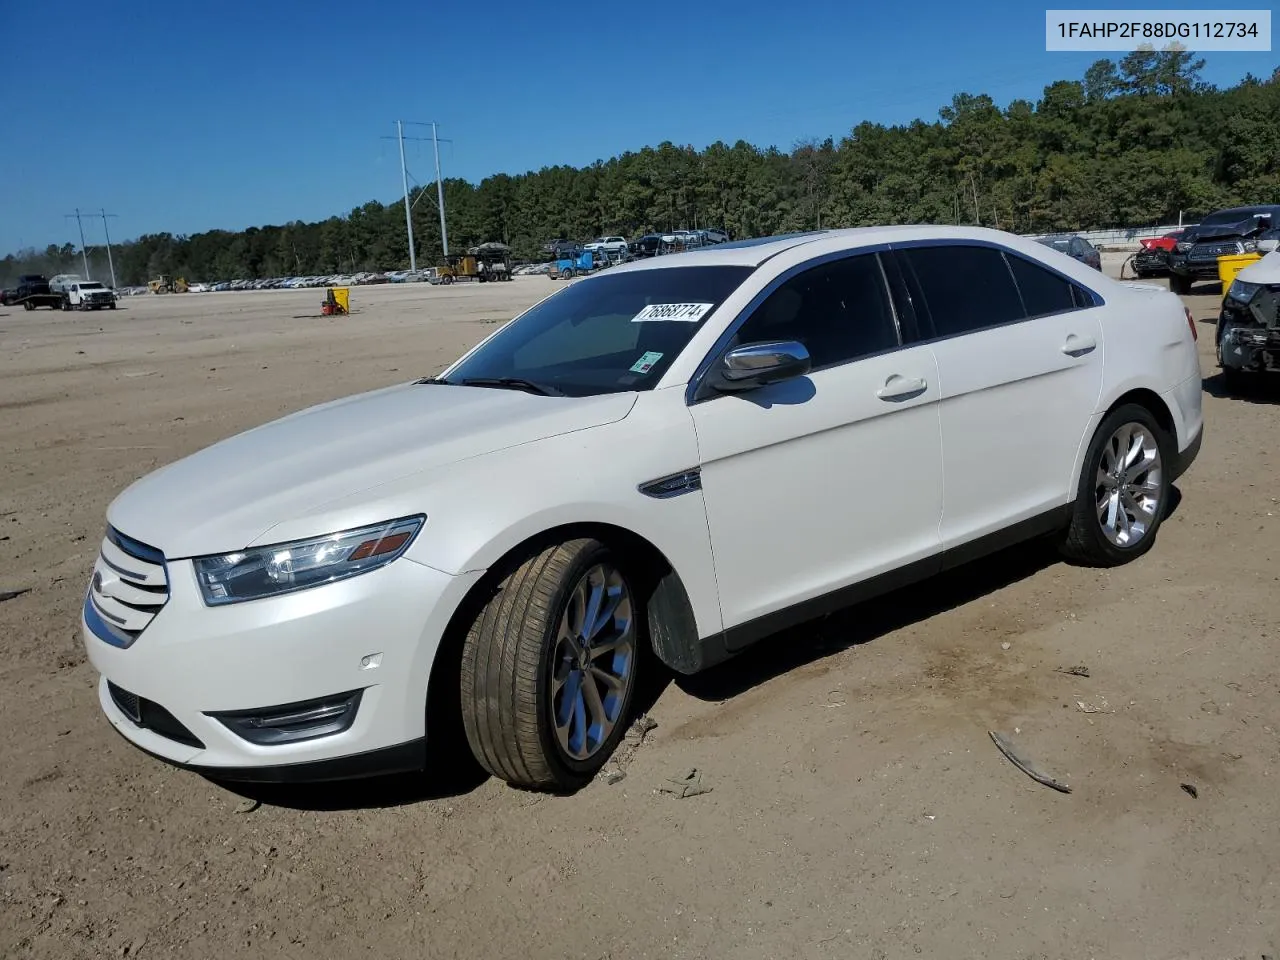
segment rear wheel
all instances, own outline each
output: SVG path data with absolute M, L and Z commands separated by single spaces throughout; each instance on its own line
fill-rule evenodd
M 1068 558 L 1089 566 L 1118 566 L 1137 558 L 1151 548 L 1166 509 L 1170 483 L 1168 470 L 1171 457 L 1171 441 L 1148 409 L 1136 404 L 1126 404 L 1111 412 L 1100 424 L 1085 457 L 1070 525 L 1061 549 Z
M 542 790 L 571 790 L 584 784 L 603 766 L 623 735 L 635 689 L 638 658 L 646 635 L 643 606 L 617 556 L 605 545 L 592 539 L 579 539 L 548 547 L 529 559 L 505 579 L 471 625 L 463 646 L 461 674 L 461 705 L 466 738 L 476 758 L 489 772 L 513 785 Z

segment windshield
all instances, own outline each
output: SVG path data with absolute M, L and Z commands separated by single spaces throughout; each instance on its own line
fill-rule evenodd
M 747 266 L 693 266 L 608 273 L 572 284 L 524 313 L 447 373 L 447 383 L 514 378 L 544 387 L 549 392 L 578 396 L 651 389 L 713 311 L 753 270 Z
M 1040 241 L 1043 245 L 1049 246 L 1056 250 L 1066 252 L 1070 251 L 1070 238 L 1047 238 Z
M 79 290 L 99 290 L 104 289 L 101 283 L 96 282 L 80 283 L 79 286 Z

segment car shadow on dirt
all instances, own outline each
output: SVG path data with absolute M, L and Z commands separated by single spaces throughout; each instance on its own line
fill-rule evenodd
M 921 582 L 772 635 L 727 662 L 704 673 L 675 679 L 681 690 L 702 700 L 721 701 L 740 695 L 754 687 L 793 670 L 974 601 L 1064 561 L 1050 540 L 1038 539 L 1019 544 Z M 1177 485 L 1171 486 L 1166 519 L 1176 513 L 1183 499 Z
M 1219 373 L 1203 378 L 1202 385 L 1205 392 L 1215 398 L 1262 404 L 1280 404 L 1280 375 L 1272 374 L 1247 374 L 1239 387 L 1232 384 L 1229 388 L 1223 373 Z

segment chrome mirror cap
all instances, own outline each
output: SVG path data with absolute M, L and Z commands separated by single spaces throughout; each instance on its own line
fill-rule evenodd
M 734 348 L 725 355 L 720 366 L 717 389 L 729 391 L 746 390 L 805 375 L 811 369 L 811 358 L 803 344 L 795 341 L 775 341 L 744 344 Z

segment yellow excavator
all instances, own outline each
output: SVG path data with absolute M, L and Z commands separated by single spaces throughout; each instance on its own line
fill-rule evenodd
M 188 292 L 188 284 L 184 278 L 173 278 L 169 276 L 162 276 L 156 279 L 151 280 L 148 284 L 149 291 L 154 294 L 169 293 L 183 293 Z

